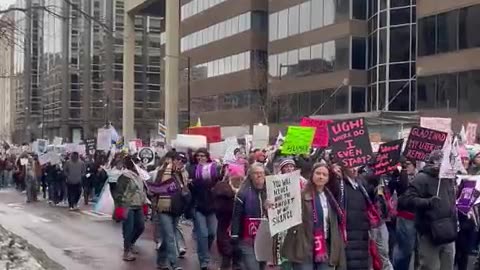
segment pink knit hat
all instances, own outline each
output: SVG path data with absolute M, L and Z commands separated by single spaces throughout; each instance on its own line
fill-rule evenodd
M 228 164 L 228 175 L 231 176 L 240 176 L 244 177 L 245 175 L 245 169 L 243 165 L 235 164 L 232 163 Z
M 469 159 L 469 154 L 467 150 L 464 146 L 460 146 L 458 149 L 458 153 L 462 159 Z

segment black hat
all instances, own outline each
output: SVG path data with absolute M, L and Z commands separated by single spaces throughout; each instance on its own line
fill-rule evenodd
M 175 156 L 175 160 L 179 160 L 183 162 L 183 163 L 187 163 L 188 160 L 187 155 L 186 153 L 182 152 L 177 152 Z

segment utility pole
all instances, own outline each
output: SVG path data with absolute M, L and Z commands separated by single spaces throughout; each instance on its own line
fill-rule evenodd
M 31 139 L 31 93 L 32 71 L 32 41 L 33 43 L 32 35 L 32 0 L 26 0 L 25 26 L 24 49 L 24 136 L 25 142 L 29 143 Z
M 68 123 L 70 116 L 70 101 L 69 103 L 70 97 L 71 86 L 70 79 L 70 17 L 70 11 L 71 7 L 68 3 L 64 2 L 63 5 L 63 11 L 62 46 L 63 57 L 62 60 L 62 82 L 61 105 L 61 120 L 60 125 L 61 135 L 64 139 L 68 139 Z
M 84 140 L 92 137 L 90 124 L 91 116 L 91 71 L 92 68 L 91 63 L 91 52 L 92 48 L 91 43 L 93 27 L 92 26 L 92 21 L 88 18 L 84 17 L 83 24 L 86 34 L 82 37 L 85 42 L 83 48 L 83 54 L 80 60 L 82 64 L 81 66 L 83 70 L 82 79 L 83 83 L 82 96 L 82 100 L 83 104 L 82 108 L 83 130 L 83 138 Z M 85 9 L 85 13 L 92 14 L 92 10 L 91 1 L 84 1 Z
M 108 29 L 104 29 L 105 35 L 105 51 L 104 49 L 105 57 L 105 64 L 104 75 L 105 73 L 104 81 L 105 99 L 107 103 L 105 108 L 107 117 L 107 123 L 113 119 L 114 114 L 111 113 L 116 111 L 111 101 L 113 93 L 113 58 L 114 54 L 113 37 L 113 17 L 114 5 L 113 7 L 114 0 L 106 0 L 106 24 Z

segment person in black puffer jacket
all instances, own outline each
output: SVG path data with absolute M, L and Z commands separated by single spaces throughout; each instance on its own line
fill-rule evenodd
M 405 200 L 408 208 L 415 209 L 415 223 L 419 238 L 418 246 L 420 270 L 439 269 L 454 269 L 454 257 L 455 249 L 454 244 L 457 234 L 457 222 L 455 202 L 455 186 L 454 179 L 439 179 L 440 166 L 443 158 L 443 154 L 441 150 L 434 150 L 427 159 L 426 165 L 415 177 L 405 193 Z

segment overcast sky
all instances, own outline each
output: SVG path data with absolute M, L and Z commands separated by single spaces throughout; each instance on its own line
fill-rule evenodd
M 0 8 L 5 8 L 16 2 L 16 0 L 0 0 Z

